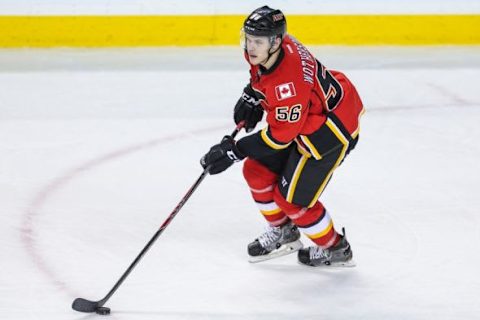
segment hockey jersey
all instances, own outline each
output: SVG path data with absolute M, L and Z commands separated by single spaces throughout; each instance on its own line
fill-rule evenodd
M 306 137 L 320 128 L 325 122 L 328 115 L 334 113 L 341 123 L 342 129 L 354 138 L 358 133 L 358 125 L 359 117 L 363 110 L 363 106 L 355 88 L 344 74 L 340 72 L 326 69 L 303 45 L 290 35 L 286 35 L 282 42 L 279 55 L 274 65 L 268 70 L 259 65 L 250 65 L 250 84 L 266 113 L 267 126 L 257 133 L 240 139 L 237 144 L 239 149 L 244 155 L 254 158 L 259 158 L 272 154 L 277 150 L 285 149 L 293 143 L 301 143 L 301 137 Z

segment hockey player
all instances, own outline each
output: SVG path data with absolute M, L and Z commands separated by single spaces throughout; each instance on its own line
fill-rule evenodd
M 250 81 L 234 108 L 234 120 L 237 124 L 244 120 L 246 132 L 251 132 L 266 112 L 267 126 L 257 132 L 235 141 L 231 136 L 225 136 L 220 143 L 213 146 L 201 159 L 202 166 L 208 169 L 210 174 L 217 174 L 225 170 L 235 162 L 245 159 L 243 173 L 253 197 L 269 226 L 264 234 L 248 245 L 248 253 L 252 262 L 269 259 L 298 251 L 298 259 L 301 264 L 312 266 L 339 265 L 351 265 L 352 251 L 343 231 L 341 235 L 334 227 L 331 216 L 319 199 L 334 171 L 356 145 L 359 135 L 359 119 L 363 111 L 363 106 L 355 87 L 343 73 L 327 69 L 298 41 L 286 32 L 286 19 L 281 11 L 264 6 L 253 11 L 246 19 L 243 26 L 244 54 L 250 65 Z M 301 244 L 299 229 L 315 244 L 306 248 Z

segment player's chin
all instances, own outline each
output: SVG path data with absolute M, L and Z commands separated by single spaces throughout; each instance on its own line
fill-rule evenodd
M 261 61 L 261 59 L 257 56 L 253 56 L 249 55 L 249 62 L 253 65 L 258 65 Z

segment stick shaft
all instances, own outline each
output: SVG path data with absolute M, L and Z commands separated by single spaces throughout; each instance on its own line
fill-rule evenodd
M 105 297 L 98 302 L 98 306 L 100 307 L 104 305 L 116 291 L 124 281 L 155 242 L 175 217 L 181 209 L 208 174 L 208 167 L 204 169 L 204 170 L 187 192 L 174 209 L 168 217 L 145 246 L 111 289 Z M 244 122 L 240 122 L 234 130 L 231 135 L 234 138 L 239 132 L 243 126 Z

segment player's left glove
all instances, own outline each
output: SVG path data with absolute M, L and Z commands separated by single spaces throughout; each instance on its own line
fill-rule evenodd
M 245 156 L 241 154 L 237 147 L 236 147 L 234 139 L 230 136 L 226 135 L 222 140 L 221 143 L 215 145 L 211 147 L 209 151 L 201 158 L 200 163 L 204 169 L 209 167 L 209 173 L 213 175 L 217 174 L 222 172 L 228 168 L 235 162 L 241 161 Z

